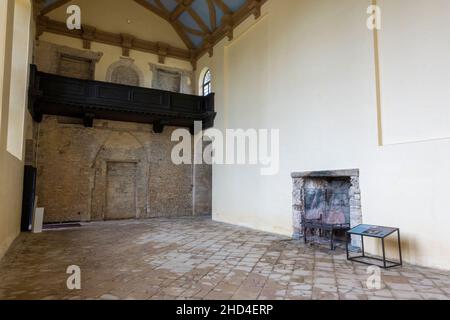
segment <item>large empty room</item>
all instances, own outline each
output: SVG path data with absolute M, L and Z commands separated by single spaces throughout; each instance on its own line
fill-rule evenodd
M 200 318 L 236 316 L 270 318 L 314 304 L 346 299 L 370 306 L 371 300 L 450 300 L 450 0 L 0 0 L 0 303 L 50 300 L 67 303 L 144 301 L 157 308 L 165 305 L 166 315 Z

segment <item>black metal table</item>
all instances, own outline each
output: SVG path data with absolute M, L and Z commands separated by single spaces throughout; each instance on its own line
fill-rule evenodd
M 347 237 L 351 238 L 352 235 L 361 236 L 361 243 L 362 255 L 358 256 L 350 257 L 349 246 L 349 240 L 346 243 L 347 260 L 353 261 L 369 265 L 376 265 L 386 269 L 401 266 L 403 265 L 402 259 L 401 242 L 400 233 L 400 229 L 396 228 L 368 225 L 363 224 L 357 226 L 351 230 L 347 231 Z M 364 245 L 364 237 L 367 237 L 381 239 L 383 256 L 382 259 L 374 257 L 367 256 L 365 252 Z M 385 239 L 394 234 L 397 233 L 399 256 L 399 262 L 391 261 L 386 259 Z M 375 263 L 371 263 L 368 261 L 373 261 L 382 262 L 381 266 Z

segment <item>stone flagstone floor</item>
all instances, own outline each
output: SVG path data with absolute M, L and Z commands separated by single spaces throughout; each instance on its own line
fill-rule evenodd
M 77 229 L 48 231 L 38 235 L 22 234 L 0 263 L 0 299 L 262 299 L 423 299 L 450 299 L 450 272 L 410 266 L 382 272 L 382 289 L 370 291 L 367 287 L 367 266 L 348 262 L 343 251 L 330 252 L 326 247 L 306 246 L 300 241 L 293 241 L 279 236 L 214 222 L 205 218 L 179 218 L 130 221 L 91 223 Z M 66 282 L 69 275 L 65 272 L 70 264 L 81 267 L 82 289 L 73 291 L 67 289 Z

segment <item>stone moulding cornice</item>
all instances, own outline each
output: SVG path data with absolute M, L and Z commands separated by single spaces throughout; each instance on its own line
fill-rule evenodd
M 174 72 L 178 73 L 182 76 L 191 77 L 192 75 L 192 71 L 180 68 L 171 67 L 163 66 L 160 64 L 153 63 L 149 63 L 150 69 L 153 73 L 154 71 L 155 73 L 156 69 L 163 69 L 170 72 Z
M 58 46 L 57 49 L 57 53 L 60 55 L 66 55 L 73 56 L 90 60 L 95 63 L 99 62 L 103 55 L 103 53 L 101 52 L 85 51 L 77 49 L 72 48 L 67 46 Z
M 38 33 L 37 31 L 38 38 L 45 32 L 67 36 L 83 40 L 84 42 L 84 47 L 87 48 L 86 41 L 92 41 L 115 46 L 120 47 L 124 50 L 124 53 L 131 49 L 149 53 L 157 55 L 162 62 L 167 57 L 178 59 L 190 62 L 194 68 L 196 60 L 191 50 L 179 48 L 160 42 L 154 42 L 136 38 L 130 38 L 130 36 L 103 31 L 91 26 L 83 25 L 82 30 L 68 30 L 65 23 L 49 19 L 48 17 L 43 16 L 39 16 L 37 23 Z
M 318 171 L 296 172 L 292 173 L 291 176 L 293 179 L 308 178 L 334 177 L 359 177 L 360 173 L 358 169 L 347 169 L 343 170 L 338 170 Z

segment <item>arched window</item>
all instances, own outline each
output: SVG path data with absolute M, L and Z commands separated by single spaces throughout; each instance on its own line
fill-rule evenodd
M 211 78 L 211 71 L 208 69 L 205 73 L 203 78 L 202 85 L 202 92 L 203 96 L 206 96 L 212 93 Z

